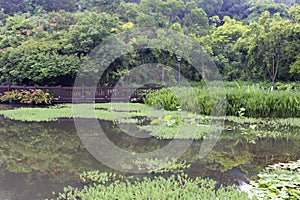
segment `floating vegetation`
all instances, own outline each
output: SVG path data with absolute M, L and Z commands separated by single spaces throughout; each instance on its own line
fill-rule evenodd
M 281 163 L 268 166 L 263 172 L 258 175 L 259 179 L 257 182 L 250 182 L 253 186 L 252 191 L 259 199 L 288 199 L 293 200 L 300 199 L 300 160 L 296 161 L 287 163 Z
M 130 122 L 134 123 L 138 120 L 131 118 L 137 115 L 141 116 L 145 116 L 145 110 L 149 109 L 149 106 L 141 104 L 117 103 L 104 103 L 102 104 L 93 104 L 95 105 L 82 104 L 78 105 L 77 113 L 73 113 L 72 104 L 64 104 L 52 106 L 48 108 L 25 108 L 25 107 L 9 110 L 0 110 L 0 114 L 7 118 L 14 120 L 27 121 L 34 121 L 38 122 L 47 121 L 55 121 L 61 118 L 95 118 L 105 120 L 126 122 Z M 93 105 L 95 109 L 95 112 L 93 116 L 89 115 L 89 112 L 86 111 L 93 108 Z
M 173 111 L 158 110 L 144 104 L 132 103 L 103 103 L 101 104 L 78 104 L 75 114 L 72 109 L 73 104 L 60 104 L 45 108 L 32 108 L 24 107 L 8 110 L 0 110 L 0 115 L 10 119 L 24 121 L 35 121 L 39 122 L 46 121 L 56 121 L 62 118 L 87 118 L 112 121 L 119 123 L 132 123 L 137 124 L 138 130 L 142 131 L 146 131 L 152 136 L 158 139 L 203 139 L 209 136 L 214 131 L 222 132 L 221 137 L 235 137 L 244 138 L 246 142 L 255 143 L 258 139 L 265 138 L 281 138 L 292 139 L 299 138 L 300 118 L 252 118 L 244 117 L 241 112 L 240 117 L 230 116 L 225 118 L 225 127 L 212 125 L 211 120 L 224 120 L 222 117 L 218 117 L 206 116 L 179 110 Z

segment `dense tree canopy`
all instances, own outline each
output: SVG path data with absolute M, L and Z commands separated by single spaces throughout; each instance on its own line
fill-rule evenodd
M 300 6 L 298 0 L 167 0 L 47 0 L 42 1 L 32 0 L 0 0 L 0 85 L 6 84 L 33 85 L 72 85 L 75 77 L 81 64 L 91 51 L 105 39 L 117 33 L 137 27 L 150 26 L 175 30 L 190 36 L 196 42 L 202 45 L 213 59 L 226 80 L 242 79 L 256 81 L 292 81 L 300 79 Z M 116 80 L 130 69 L 141 64 L 154 62 L 177 68 L 176 55 L 159 49 L 149 49 L 141 51 L 132 52 L 130 56 L 125 56 L 116 60 L 108 67 L 106 84 L 109 85 L 114 84 Z M 182 61 L 182 74 L 190 80 L 198 81 L 200 76 L 188 61 Z M 161 43 L 162 50 L 165 45 L 170 45 L 165 41 Z

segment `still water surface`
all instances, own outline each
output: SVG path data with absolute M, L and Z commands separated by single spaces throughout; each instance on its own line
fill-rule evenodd
M 28 200 L 43 199 L 52 197 L 52 191 L 62 191 L 63 186 L 70 185 L 76 187 L 82 187 L 79 178 L 79 174 L 83 171 L 91 170 L 112 171 L 111 169 L 103 165 L 98 161 L 92 157 L 82 144 L 77 134 L 73 120 L 60 120 L 56 122 L 21 122 L 0 118 L 0 200 L 8 199 L 11 200 Z M 237 139 L 230 139 L 221 139 L 210 154 L 203 159 L 198 159 L 198 153 L 201 146 L 201 141 L 195 141 L 184 155 L 182 159 L 191 164 L 191 168 L 187 169 L 185 172 L 192 176 L 199 176 L 212 178 L 220 184 L 227 185 L 235 183 L 241 180 L 245 181 L 254 178 L 266 165 L 282 161 L 296 160 L 300 158 L 300 141 L 296 140 L 291 141 L 285 140 L 266 139 L 257 141 L 256 144 L 237 142 Z M 106 121 L 99 121 L 106 134 L 112 142 L 124 149 L 139 152 L 145 152 L 155 148 L 159 148 L 167 144 L 168 141 L 151 138 L 144 139 L 134 138 L 123 133 L 112 122 Z

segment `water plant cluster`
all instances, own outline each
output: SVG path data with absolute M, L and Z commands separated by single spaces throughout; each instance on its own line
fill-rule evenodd
M 147 115 L 140 110 L 147 110 L 148 106 L 141 104 L 116 103 L 114 104 L 106 103 L 108 104 L 94 104 L 95 115 L 91 116 L 87 114 L 86 109 L 91 109 L 91 106 L 86 104 L 80 104 L 79 111 L 74 113 L 72 108 L 72 104 L 59 104 L 45 108 L 41 108 L 37 107 L 33 108 L 23 107 L 17 109 L 5 110 L 0 110 L 0 114 L 7 118 L 15 120 L 26 121 L 33 121 L 37 122 L 50 121 L 56 121 L 61 118 L 96 118 L 100 119 L 113 121 L 132 122 L 137 122 L 137 120 L 131 117 L 138 115 L 141 116 Z
M 86 171 L 80 174 L 80 180 L 85 183 L 87 183 L 91 182 L 104 184 L 114 182 L 112 181 L 121 180 L 125 178 L 123 175 L 122 175 L 111 172 L 110 173 L 106 172 L 101 172 L 98 170 L 94 170 L 96 171 Z
M 263 172 L 258 175 L 259 180 L 251 183 L 253 185 L 252 192 L 260 199 L 286 199 L 293 200 L 300 199 L 300 160 L 292 162 L 286 163 L 280 163 L 268 166 Z
M 117 199 L 121 200 L 130 199 L 159 199 L 163 200 L 172 199 L 193 199 L 206 200 L 229 199 L 233 199 L 246 200 L 250 199 L 246 193 L 240 191 L 234 186 L 216 188 L 216 182 L 209 179 L 203 179 L 199 177 L 192 179 L 186 174 L 180 174 L 167 177 L 158 176 L 153 178 L 146 178 L 133 180 L 113 181 L 108 185 L 99 183 L 84 187 L 83 189 L 80 189 L 69 187 L 64 188 L 64 192 L 57 194 L 57 197 L 52 198 L 58 200 L 64 200 L 83 199 L 87 200 L 91 199 Z M 106 172 L 104 176 L 108 176 Z M 99 174 L 102 178 L 103 175 Z
M 42 89 L 35 89 L 25 90 L 21 89 L 23 90 L 14 90 L 5 92 L 2 94 L 0 94 L 0 101 L 3 102 L 7 102 L 11 103 L 14 101 L 21 103 L 28 104 L 51 104 L 53 97 L 49 92 L 41 90 Z
M 221 103 L 223 101 L 227 101 L 227 107 L 226 114 L 232 116 L 241 116 L 241 109 L 244 109 L 243 114 L 246 117 L 268 117 L 277 118 L 300 117 L 300 94 L 298 90 L 276 90 L 272 91 L 256 86 L 242 86 L 244 87 L 230 88 L 218 91 L 212 90 L 208 90 L 204 88 L 165 88 L 151 93 L 146 96 L 145 102 L 150 105 L 167 110 L 176 110 L 181 109 L 205 115 L 210 115 L 212 111 L 212 106 Z M 220 97 L 215 97 L 215 91 Z
M 139 170 L 145 170 L 149 172 L 147 173 L 157 173 L 155 174 L 170 172 L 176 172 L 176 173 L 185 171 L 183 170 L 189 168 L 190 168 L 191 165 L 186 163 L 186 161 L 181 161 L 181 162 L 174 159 L 164 158 L 166 159 L 151 159 L 147 158 L 143 160 L 142 159 L 136 160 L 133 162 L 138 166 Z

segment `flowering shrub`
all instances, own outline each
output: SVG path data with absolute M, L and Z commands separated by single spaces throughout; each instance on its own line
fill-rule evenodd
M 13 90 L 8 92 L 4 92 L 4 94 L 0 96 L 0 101 L 4 102 L 8 102 L 10 103 L 13 101 L 17 101 L 21 103 L 30 104 L 51 104 L 53 98 L 51 94 L 40 89 L 32 89 L 28 90 Z

